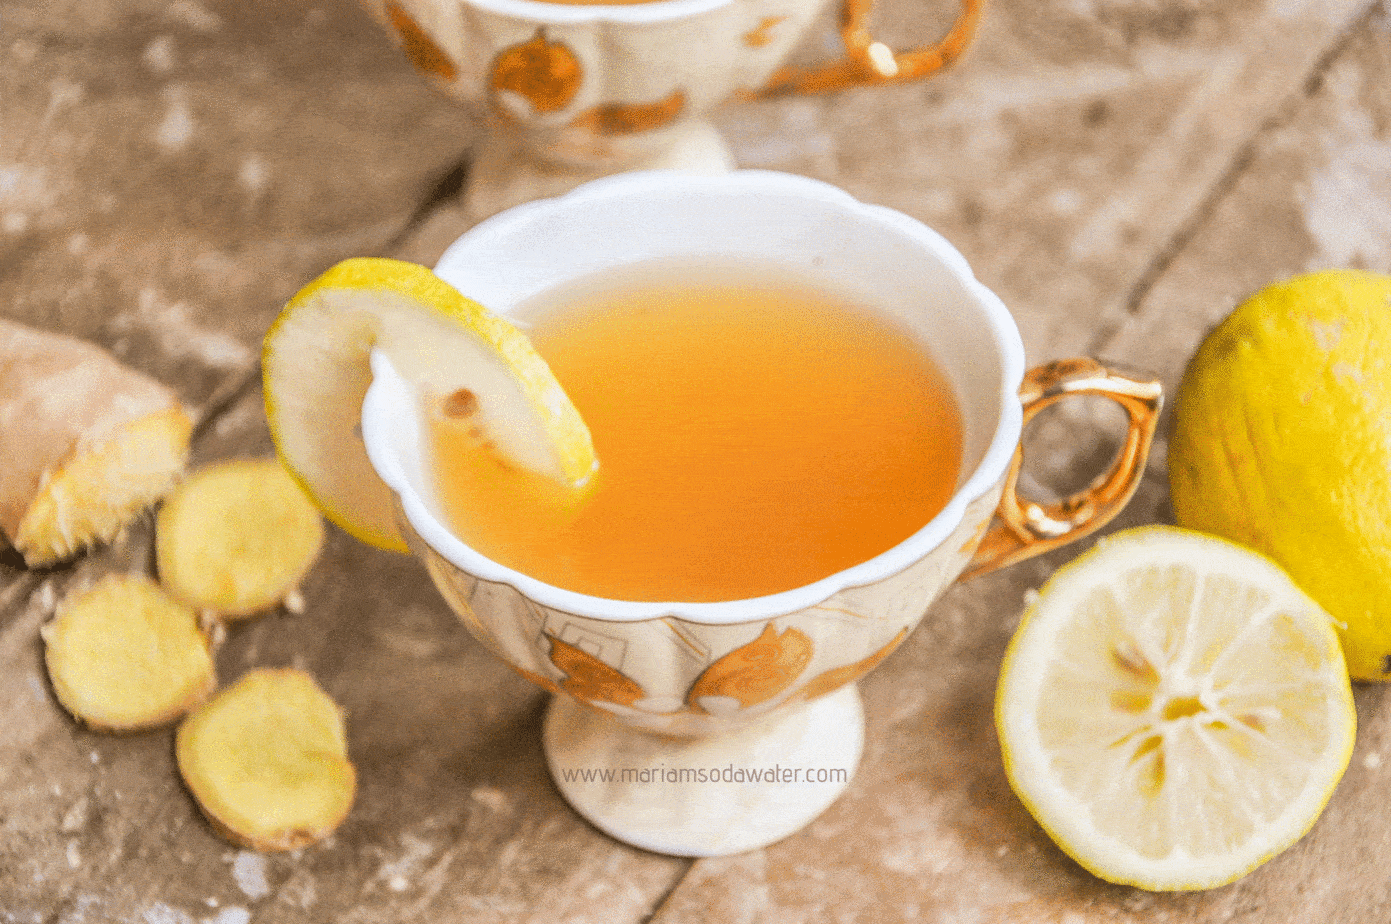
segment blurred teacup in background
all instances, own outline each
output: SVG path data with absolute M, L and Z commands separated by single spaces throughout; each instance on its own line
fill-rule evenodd
M 921 48 L 897 53 L 871 35 L 868 23 L 874 0 L 842 0 L 840 33 L 846 48 L 841 60 L 809 68 L 781 67 L 829 0 L 623 0 L 599 4 L 586 0 L 363 0 L 364 5 L 388 30 L 417 69 L 445 92 L 477 109 L 486 133 L 470 167 L 465 207 L 474 220 L 531 199 L 559 194 L 589 179 L 623 170 L 669 168 L 718 173 L 733 166 L 726 146 L 706 117 L 713 108 L 731 97 L 830 90 L 924 78 L 959 57 L 973 37 L 984 0 L 940 0 L 960 6 L 955 22 L 943 37 Z

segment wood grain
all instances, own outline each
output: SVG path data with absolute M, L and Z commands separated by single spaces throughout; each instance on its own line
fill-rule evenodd
M 119 738 L 83 732 L 55 705 L 43 673 L 38 631 L 64 590 L 111 570 L 150 570 L 147 521 L 115 545 L 55 571 L 31 572 L 0 556 L 0 921 L 186 924 L 256 922 L 897 922 L 1367 922 L 1391 919 L 1391 823 L 1385 812 L 1391 705 L 1381 686 L 1358 688 L 1359 742 L 1351 770 L 1311 835 L 1237 885 L 1193 896 L 1155 895 L 1102 884 L 1061 855 L 1005 784 L 990 714 L 999 659 L 1029 592 L 1077 547 L 956 587 L 862 684 L 869 715 L 869 749 L 849 793 L 806 830 L 763 851 L 698 863 L 638 852 L 600 835 L 567 808 L 547 778 L 538 740 L 543 695 L 489 655 L 459 626 L 414 560 L 368 549 L 335 532 L 304 588 L 305 612 L 275 614 L 232 631 L 218 658 L 224 680 L 254 665 L 300 664 L 345 707 L 362 790 L 349 820 L 327 844 L 274 858 L 233 850 L 210 831 L 177 780 L 168 731 Z M 801 172 L 910 213 L 945 233 L 1018 317 L 1032 362 L 1086 351 L 1155 372 L 1172 387 L 1198 340 L 1239 298 L 1274 278 L 1327 265 L 1391 270 L 1391 36 L 1385 4 L 1364 0 L 993 0 L 976 46 L 946 75 L 924 84 L 729 106 L 718 117 L 741 165 Z M 200 461 L 270 452 L 255 376 L 258 342 L 286 296 L 337 258 L 386 251 L 428 263 L 465 225 L 451 191 L 478 127 L 428 88 L 349 0 L 304 6 L 259 0 L 100 0 L 38 4 L 0 3 L 0 314 L 93 339 L 171 385 L 206 417 L 195 447 Z M 1112 419 L 1102 408 L 1080 407 L 1044 418 L 1029 440 L 1033 489 L 1067 491 L 1078 472 L 1104 464 Z M 1170 519 L 1161 440 L 1140 492 L 1115 527 Z M 926 0 L 884 0 L 881 33 L 905 47 L 941 14 Z

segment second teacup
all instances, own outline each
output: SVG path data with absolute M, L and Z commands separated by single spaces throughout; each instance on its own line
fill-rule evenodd
M 558 194 L 589 179 L 626 169 L 676 168 L 711 172 L 732 166 L 727 148 L 705 118 L 714 107 L 738 93 L 809 92 L 922 78 L 959 56 L 973 36 L 983 0 L 942 0 L 960 6 L 958 19 L 940 42 L 899 54 L 873 38 L 867 26 L 873 0 L 844 0 L 841 33 L 847 49 L 843 60 L 811 69 L 779 68 L 828 0 L 653 0 L 615 3 L 545 2 L 538 0 L 362 0 L 425 77 L 482 116 L 486 135 L 470 166 L 465 207 L 475 219 L 530 199 Z

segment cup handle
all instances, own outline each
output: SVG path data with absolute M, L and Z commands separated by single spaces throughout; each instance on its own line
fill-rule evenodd
M 1069 396 L 1083 394 L 1099 395 L 1116 401 L 1128 415 L 1126 438 L 1112 466 L 1085 489 L 1052 504 L 1042 504 L 1018 497 L 1017 481 L 1023 462 L 1022 442 L 1011 463 L 993 523 L 985 533 L 961 579 L 968 579 L 1043 553 L 1076 540 L 1105 525 L 1127 504 L 1140 483 L 1162 405 L 1162 387 L 1159 381 L 1137 379 L 1112 370 L 1087 357 L 1052 362 L 1028 371 L 1020 388 L 1024 424 L 1050 405 Z
M 847 53 L 841 60 L 813 68 L 783 67 L 774 73 L 767 84 L 753 95 L 763 96 L 834 91 L 862 85 L 876 85 L 922 78 L 948 65 L 962 54 L 974 36 L 985 0 L 960 0 L 961 11 L 949 32 L 936 43 L 904 52 L 896 52 L 870 35 L 868 22 L 875 0 L 843 0 L 840 32 Z

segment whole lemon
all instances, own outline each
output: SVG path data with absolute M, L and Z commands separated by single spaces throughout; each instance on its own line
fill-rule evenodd
M 1222 536 L 1257 550 L 1276 560 L 1336 620 L 1350 674 L 1357 679 L 1391 680 L 1391 276 L 1358 270 L 1331 270 L 1299 276 L 1265 288 L 1238 306 L 1204 341 L 1191 360 L 1177 394 L 1169 461 L 1170 485 L 1177 524 Z

